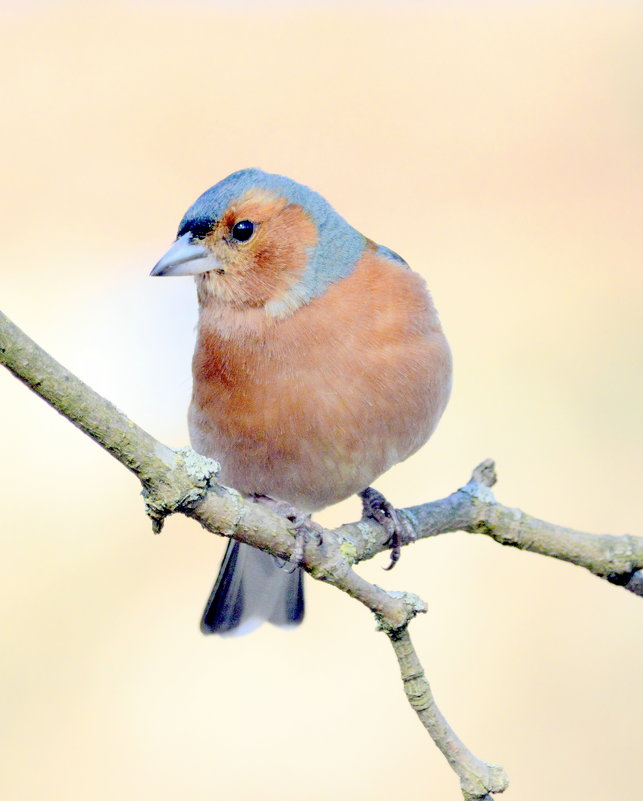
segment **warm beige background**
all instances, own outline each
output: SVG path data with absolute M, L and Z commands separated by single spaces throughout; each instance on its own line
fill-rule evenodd
M 499 462 L 499 498 L 548 519 L 598 532 L 641 533 L 642 335 L 643 10 L 639 4 L 438 3 L 305 5 L 196 3 L 59 4 L 4 2 L 0 34 L 2 189 L 0 193 L 1 307 L 56 356 L 165 442 L 184 445 L 195 304 L 190 280 L 148 280 L 147 272 L 172 239 L 183 210 L 204 189 L 236 168 L 254 165 L 289 175 L 322 191 L 362 232 L 402 253 L 430 282 L 455 353 L 454 397 L 436 436 L 421 453 L 380 480 L 378 486 L 400 505 L 439 497 L 463 483 L 478 460 L 491 455 Z M 457 783 L 404 702 L 391 650 L 363 609 L 331 589 L 308 582 L 307 625 L 289 635 L 269 628 L 239 641 L 203 638 L 196 625 L 224 544 L 184 519 L 170 520 L 162 537 L 152 537 L 133 478 L 2 370 L 0 374 L 1 708 L 0 797 L 17 801 L 208 801 L 212 799 L 458 799 Z M 642 601 L 571 567 L 463 535 L 451 535 L 407 549 L 395 573 L 382 573 L 383 557 L 362 571 L 386 587 L 413 589 L 429 601 L 430 611 L 414 628 L 438 700 L 458 731 L 479 755 L 505 765 L 512 779 L 509 801 L 639 798 L 642 746 Z M 352 501 L 322 516 L 330 524 L 355 517 L 358 505 Z

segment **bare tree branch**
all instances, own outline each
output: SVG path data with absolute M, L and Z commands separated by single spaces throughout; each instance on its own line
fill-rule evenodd
M 0 312 L 0 360 L 11 372 L 138 476 L 155 533 L 160 531 L 166 516 L 179 512 L 193 518 L 211 532 L 236 539 L 288 560 L 296 550 L 296 534 L 290 522 L 265 506 L 250 501 L 215 480 L 219 465 L 187 448 L 175 451 L 160 443 L 48 355 Z M 376 615 L 380 626 L 387 634 L 397 656 L 406 695 L 423 724 L 461 780 L 465 800 L 488 799 L 490 793 L 503 792 L 509 781 L 501 768 L 478 760 L 460 741 L 437 708 L 408 632 L 408 624 L 416 614 L 427 611 L 423 601 L 411 593 L 386 591 L 356 574 L 352 566 L 387 549 L 387 533 L 376 522 L 365 520 L 324 531 L 322 541 L 306 541 L 301 566 L 316 579 L 330 583 L 361 602 Z M 597 575 L 643 596 L 643 540 L 629 536 L 592 535 L 549 524 L 497 503 L 490 489 L 496 480 L 493 462 L 489 460 L 478 466 L 465 486 L 444 499 L 402 510 L 415 532 L 401 544 L 455 530 L 486 534 L 499 542 L 579 564 Z
M 437 707 L 423 669 L 411 640 L 407 627 L 400 630 L 387 632 L 399 663 L 400 671 L 407 699 L 436 744 L 460 779 L 463 793 L 465 799 L 490 799 L 489 793 L 500 793 L 508 787 L 508 779 L 502 768 L 483 762 L 473 755 L 457 736 Z
M 493 460 L 485 460 L 473 472 L 471 479 L 465 486 L 443 499 L 398 511 L 407 517 L 416 536 L 403 538 L 402 545 L 408 545 L 416 540 L 456 531 L 487 535 L 499 543 L 566 561 L 585 568 L 595 575 L 643 597 L 643 538 L 629 535 L 591 534 L 560 526 L 535 518 L 516 508 L 507 507 L 497 502 L 490 488 L 496 481 L 495 466 Z M 339 536 L 345 536 L 355 547 L 354 562 L 369 559 L 386 548 L 386 544 L 373 537 L 369 524 L 362 522 L 341 526 L 337 531 Z

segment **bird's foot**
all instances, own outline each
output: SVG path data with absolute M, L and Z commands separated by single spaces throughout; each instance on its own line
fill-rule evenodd
M 289 563 L 293 565 L 291 572 L 303 565 L 304 557 L 306 536 L 313 536 L 320 546 L 323 542 L 323 527 L 312 520 L 310 514 L 305 514 L 286 501 L 277 500 L 265 495 L 252 495 L 254 501 L 267 506 L 280 515 L 285 517 L 292 522 L 295 533 L 295 547 Z
M 399 513 L 391 503 L 380 493 L 371 486 L 359 493 L 363 506 L 362 519 L 371 519 L 381 524 L 389 535 L 386 544 L 391 546 L 391 562 L 384 570 L 391 570 L 399 560 L 403 541 L 409 542 L 417 538 L 411 525 L 404 515 Z

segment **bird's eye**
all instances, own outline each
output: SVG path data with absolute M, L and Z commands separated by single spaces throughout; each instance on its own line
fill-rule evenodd
M 255 226 L 250 220 L 242 220 L 235 224 L 232 229 L 232 235 L 235 240 L 242 242 L 246 242 L 253 235 Z

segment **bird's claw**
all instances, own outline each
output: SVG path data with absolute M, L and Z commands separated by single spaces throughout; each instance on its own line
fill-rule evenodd
M 409 541 L 415 539 L 415 533 L 406 518 L 396 510 L 394 506 L 380 493 L 371 486 L 359 493 L 363 506 L 362 519 L 373 519 L 384 527 L 389 536 L 384 544 L 391 546 L 391 554 L 390 563 L 384 570 L 391 570 L 399 560 L 401 553 L 401 546 L 404 540 Z
M 293 566 L 289 572 L 293 572 L 299 567 L 303 567 L 304 563 L 306 537 L 310 535 L 316 539 L 318 547 L 323 543 L 323 528 L 317 523 L 312 520 L 309 515 L 304 515 L 295 509 L 296 515 L 285 514 L 293 523 L 293 527 L 295 531 L 295 546 L 290 561 Z
M 311 519 L 310 515 L 305 514 L 289 503 L 285 501 L 276 500 L 264 495 L 253 495 L 253 501 L 269 506 L 278 514 L 285 517 L 292 522 L 295 533 L 295 546 L 289 562 L 292 566 L 289 572 L 293 572 L 298 568 L 303 566 L 304 560 L 306 536 L 311 534 L 316 540 L 319 547 L 323 542 L 323 528 Z

